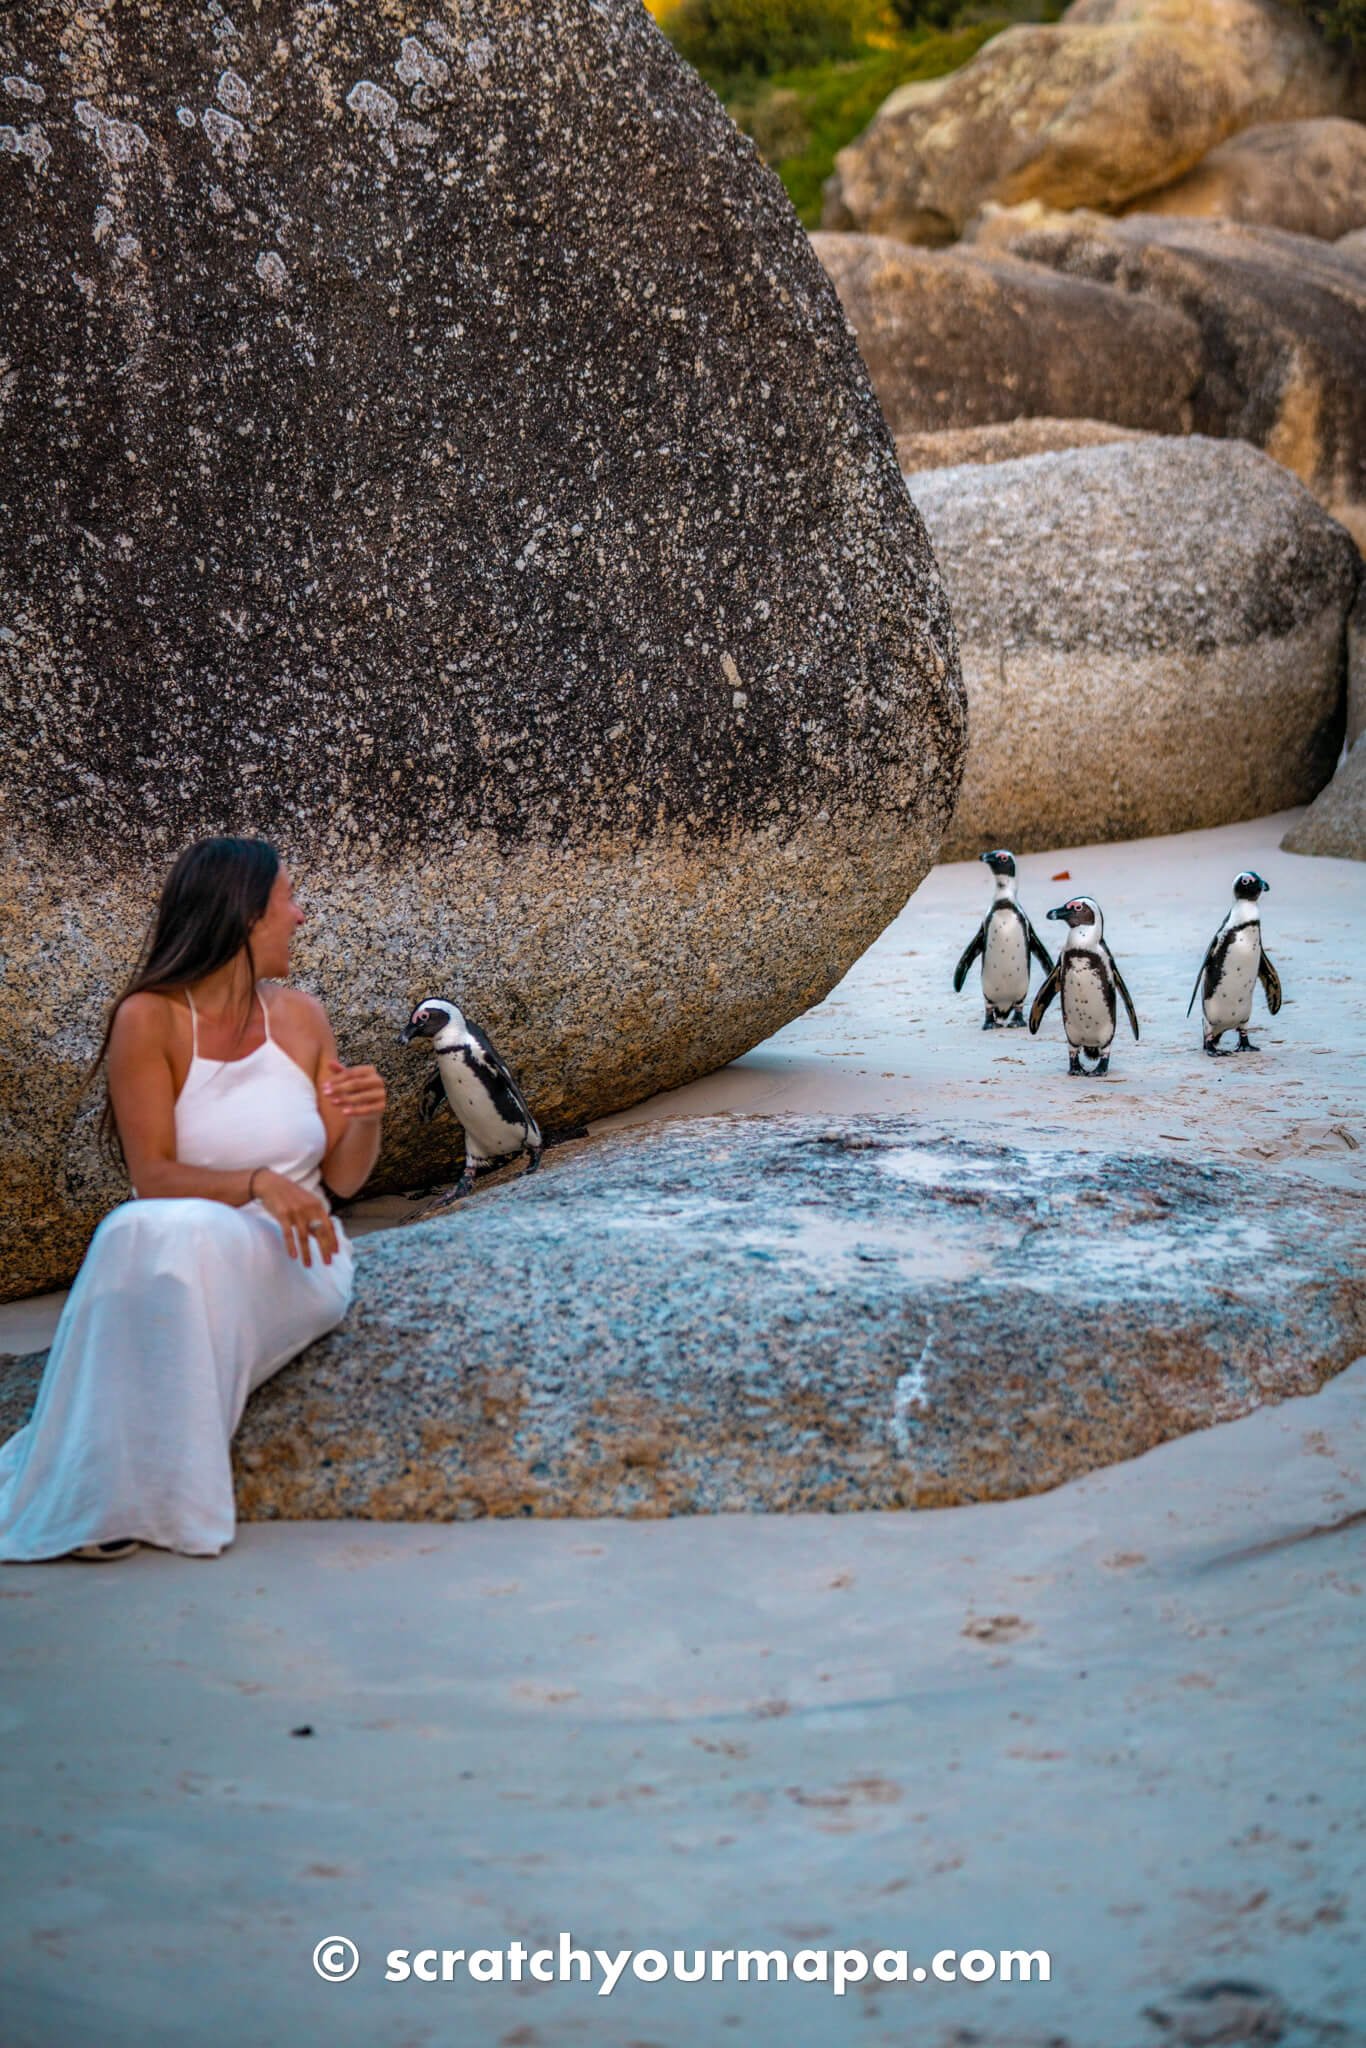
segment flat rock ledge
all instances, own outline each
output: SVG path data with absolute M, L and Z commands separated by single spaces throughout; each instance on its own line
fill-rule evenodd
M 997 1144 L 892 1116 L 836 1121 L 799 1115 L 768 1118 L 717 1117 L 637 1126 L 554 1153 L 540 1174 L 478 1194 L 459 1210 L 360 1243 L 357 1300 L 348 1320 L 253 1396 L 234 1448 L 241 1517 L 407 1519 L 927 1507 L 1029 1494 L 1282 1397 L 1311 1392 L 1366 1349 L 1366 1278 L 1360 1258 L 1364 1204 L 1337 1188 L 1151 1156 Z M 16 1428 L 28 1411 L 41 1359 L 8 1365 L 0 1424 Z

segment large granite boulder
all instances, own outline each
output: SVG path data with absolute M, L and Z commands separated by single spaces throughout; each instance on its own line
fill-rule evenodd
M 1284 850 L 1294 853 L 1366 861 L 1366 746 L 1357 745 L 1348 753 L 1332 779 L 1302 817 L 1284 836 L 1281 843 Z
M 1324 118 L 1268 124 L 1251 128 L 1217 147 L 1190 173 L 1159 193 L 1147 195 L 1136 204 L 1152 214 L 1220 217 L 1333 241 L 1366 225 L 1366 124 L 1358 120 Z
M 75 0 L 30 0 L 0 17 L 8 306 L 0 452 L 6 998 L 0 1028 L 0 1113 L 7 1122 L 0 1294 L 37 1290 L 68 1277 L 118 1183 L 97 1166 L 89 1111 L 70 1137 L 79 1080 L 173 854 L 194 835 L 229 828 L 272 836 L 294 868 L 310 915 L 298 971 L 330 1006 L 346 1057 L 379 1063 L 398 1092 L 377 1186 L 450 1177 L 450 1128 L 418 1126 L 416 1066 L 393 1047 L 397 1023 L 422 992 L 457 992 L 505 1049 L 548 1126 L 607 1110 L 725 1062 L 820 997 L 899 908 L 933 860 L 960 774 L 964 718 L 949 608 L 851 335 L 782 188 L 634 0 L 438 0 L 90 10 Z
M 1324 41 L 1304 18 L 1275 0 L 1077 0 L 1059 24 L 1017 26 L 990 40 L 969 64 L 945 78 L 901 87 L 885 102 L 867 130 L 839 154 L 825 193 L 824 226 L 884 233 L 931 244 L 954 240 L 983 205 L 1037 200 L 1054 207 L 1114 210 L 1179 178 L 1234 132 L 1253 124 L 1364 112 L 1362 71 Z
M 1015 256 L 1180 312 L 1201 333 L 1200 372 L 1189 402 L 1194 431 L 1251 440 L 1297 474 L 1336 518 L 1366 543 L 1366 265 L 1339 244 L 1232 222 L 1136 214 L 1116 221 L 1093 214 L 1064 215 L 1005 209 L 981 222 L 974 245 Z
M 1359 1199 L 1331 1186 L 1162 1158 L 967 1139 L 901 1116 L 830 1121 L 801 1115 L 648 1123 L 551 1157 L 541 1174 L 475 1197 L 459 1213 L 360 1243 L 356 1303 L 345 1324 L 280 1373 L 251 1399 L 235 1447 L 237 1499 L 244 1519 L 356 1517 L 397 1520 L 934 1506 L 1032 1493 L 1266 1402 L 1312 1391 L 1366 1345 Z M 36 1360 L 6 1373 L 0 1431 L 21 1425 L 36 1381 Z
M 1330 777 L 1343 737 L 1347 621 L 1361 566 L 1352 540 L 1284 469 L 1245 444 L 1201 438 L 1146 438 L 996 464 L 920 472 L 906 482 L 927 523 L 954 606 L 970 709 L 970 746 L 960 801 L 943 850 L 950 859 L 1002 844 L 1025 850 L 1143 837 L 1255 818 L 1309 801 Z
M 1097 446 L 1140 437 L 1140 430 L 1118 426 L 1105 421 L 1024 416 L 975 427 L 902 432 L 896 435 L 897 456 L 903 472 L 966 465 L 985 465 L 1080 447 Z
M 1190 397 L 1202 367 L 1200 331 L 1178 310 L 1015 258 L 972 248 L 934 251 L 915 248 L 886 236 L 817 233 L 812 243 L 835 284 L 887 419 L 896 433 L 977 426 L 1032 415 L 1104 419 L 1161 432 L 1183 432 L 1191 424 Z

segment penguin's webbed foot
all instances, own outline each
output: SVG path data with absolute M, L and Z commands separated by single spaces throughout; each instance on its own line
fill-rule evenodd
M 1082 1076 L 1085 1071 L 1082 1067 L 1079 1050 L 1071 1049 L 1069 1056 L 1069 1076 Z
M 1108 1073 L 1109 1065 L 1109 1055 L 1107 1053 L 1100 1056 L 1093 1070 L 1094 1074 L 1102 1077 Z
M 1240 1031 L 1238 1035 L 1238 1043 L 1237 1048 L 1238 1052 L 1250 1051 L 1257 1052 L 1261 1049 L 1252 1042 L 1245 1032 Z
M 1204 1050 L 1210 1057 L 1219 1057 L 1226 1056 L 1224 1049 L 1220 1047 L 1219 1038 L 1207 1038 L 1204 1043 Z
M 995 1014 L 993 1010 L 987 1009 L 982 1027 L 984 1031 L 997 1029 Z
M 1017 1006 L 1010 1017 L 1009 1022 L 1009 1028 L 1024 1028 L 1026 1023 L 1022 1007 Z

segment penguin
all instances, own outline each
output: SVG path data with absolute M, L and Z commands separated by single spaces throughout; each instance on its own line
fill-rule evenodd
M 1036 1033 L 1053 997 L 1061 991 L 1064 1026 L 1069 1043 L 1069 1074 L 1082 1075 L 1081 1052 L 1096 1062 L 1092 1071 L 1099 1076 L 1108 1073 L 1109 1049 L 1116 1031 L 1117 996 L 1123 1000 L 1136 1042 L 1139 1037 L 1139 1025 L 1131 997 L 1103 936 L 1103 917 L 1098 905 L 1090 897 L 1076 897 L 1046 913 L 1050 920 L 1063 920 L 1070 926 L 1055 967 L 1038 990 L 1029 1016 L 1029 1032 Z
M 1238 1036 L 1237 1051 L 1260 1050 L 1251 1042 L 1246 1028 L 1250 1019 L 1255 982 L 1262 980 L 1268 1011 L 1274 1017 L 1282 1005 L 1281 982 L 1262 945 L 1259 900 L 1270 885 L 1254 871 L 1243 871 L 1233 882 L 1233 902 L 1204 956 L 1188 1006 L 1187 1017 L 1203 984 L 1203 1041 L 1206 1054 L 1222 1057 L 1218 1041 L 1227 1030 L 1236 1029 Z
M 544 1140 L 513 1075 L 484 1032 L 465 1018 L 455 1004 L 443 998 L 425 998 L 415 1008 L 398 1041 L 405 1046 L 420 1037 L 431 1039 L 438 1062 L 424 1089 L 419 1110 L 424 1122 L 435 1116 L 446 1102 L 465 1132 L 465 1163 L 461 1178 L 437 1206 L 442 1207 L 468 1193 L 481 1166 L 528 1153 L 528 1173 L 537 1169 Z
M 958 963 L 953 980 L 954 993 L 961 992 L 969 967 L 980 952 L 982 956 L 981 983 L 985 1007 L 984 1030 L 1007 1024 L 1014 1028 L 1024 1026 L 1023 1004 L 1029 991 L 1031 953 L 1048 974 L 1055 964 L 1017 901 L 1016 863 L 1013 854 L 1004 848 L 980 854 L 978 859 L 989 866 L 995 878 L 993 902 L 983 922 Z

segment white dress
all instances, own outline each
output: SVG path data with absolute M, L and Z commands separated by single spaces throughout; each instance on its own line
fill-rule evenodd
M 325 1267 L 315 1246 L 310 1268 L 287 1255 L 280 1227 L 257 1200 L 239 1209 L 202 1197 L 140 1199 L 135 1195 L 101 1221 L 59 1320 L 30 1423 L 0 1448 L 0 1561 L 33 1561 L 57 1557 L 80 1545 L 130 1538 L 196 1556 L 217 1555 L 236 1531 L 229 1445 L 251 1392 L 345 1315 L 352 1294 L 353 1251 L 337 1221 L 338 1253 Z M 313 1082 L 271 1035 L 267 1005 L 264 1044 L 242 1059 L 223 1063 L 200 1057 L 192 1000 L 192 1064 L 174 1110 L 177 1160 L 219 1170 L 270 1167 L 317 1192 L 326 1137 Z

